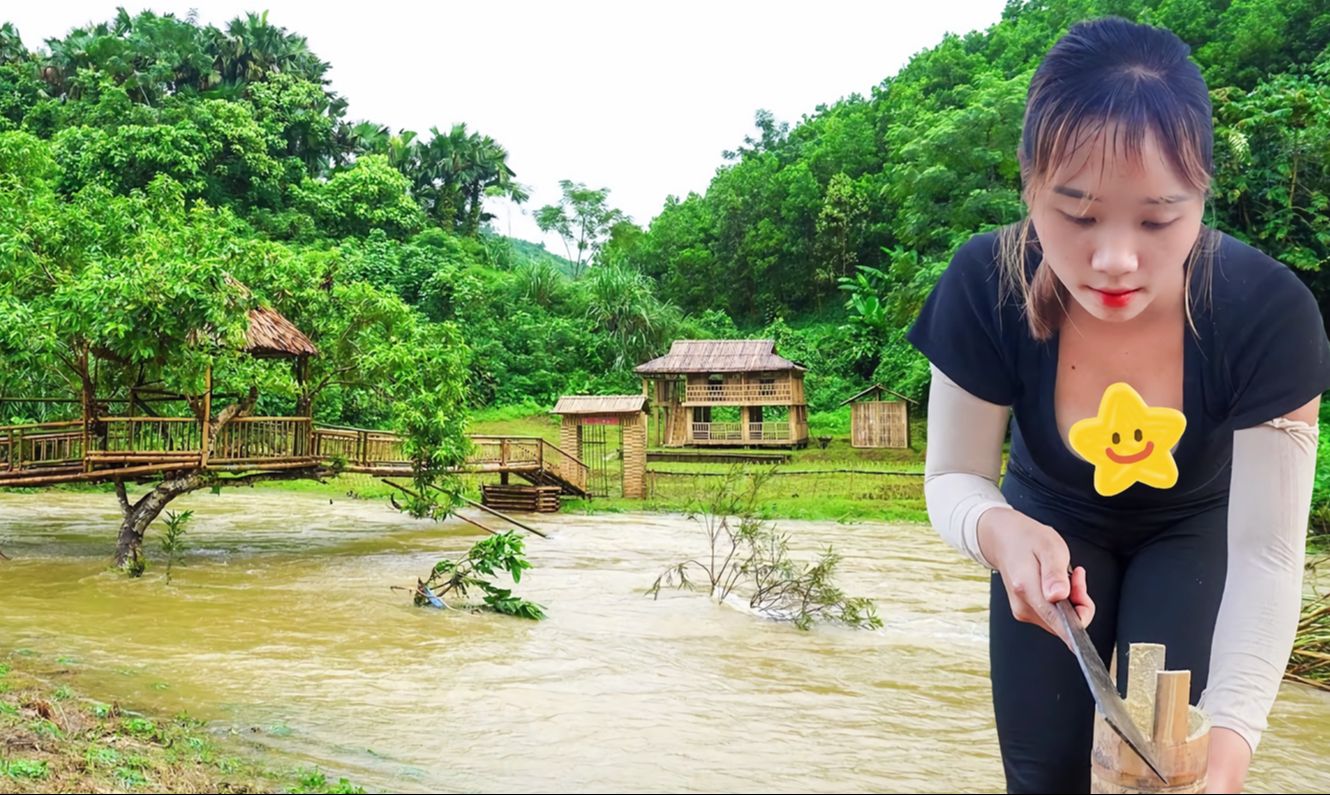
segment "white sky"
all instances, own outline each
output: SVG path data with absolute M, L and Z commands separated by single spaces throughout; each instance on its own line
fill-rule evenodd
M 557 236 L 543 237 L 531 217 L 540 205 L 558 202 L 560 178 L 610 189 L 609 200 L 644 228 L 662 208 L 667 196 L 703 192 L 722 161 L 721 151 L 738 147 L 753 128 L 754 111 L 763 107 L 793 126 L 803 114 L 856 92 L 865 95 L 918 51 L 935 45 L 945 33 L 985 29 L 999 19 L 1004 0 L 929 0 L 923 3 L 765 0 L 538 2 L 303 2 L 280 0 L 247 4 L 228 0 L 28 2 L 3 4 L 0 20 L 14 23 L 30 50 L 88 21 L 109 21 L 120 4 L 133 14 L 146 8 L 183 17 L 197 8 L 200 23 L 221 25 L 246 11 L 269 10 L 269 22 L 306 37 L 311 49 L 331 65 L 332 89 L 350 100 L 347 117 L 420 132 L 461 122 L 505 145 L 518 181 L 530 188 L 531 200 L 522 208 L 490 200 L 498 232 L 545 243 L 555 253 L 565 252 Z

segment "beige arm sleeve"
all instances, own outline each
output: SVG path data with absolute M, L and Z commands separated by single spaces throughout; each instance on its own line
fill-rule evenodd
M 1243 737 L 1255 752 L 1289 659 L 1300 615 L 1306 532 L 1312 492 L 1319 427 L 1279 417 L 1264 424 L 1235 432 L 1228 518 L 1228 562 L 1225 586 L 1214 635 L 1208 683 L 1198 705 L 1209 715 L 1212 725 L 1231 729 Z
M 929 396 L 924 491 L 930 523 L 943 540 L 972 559 L 991 569 L 992 565 L 983 556 L 977 538 L 979 517 L 990 508 L 1009 506 L 997 486 L 1001 468 L 1002 445 L 1008 424 L 1009 408 L 984 401 L 967 392 L 934 366 Z

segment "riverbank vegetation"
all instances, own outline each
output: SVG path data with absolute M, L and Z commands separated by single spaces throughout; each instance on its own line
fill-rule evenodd
M 186 714 L 168 717 L 136 712 L 131 706 L 92 700 L 78 693 L 73 668 L 59 661 L 47 661 L 22 650 L 0 657 L 0 792 L 21 793 L 51 792 L 312 793 L 352 793 L 365 791 L 340 775 L 331 781 L 326 771 L 295 766 L 276 768 L 270 753 L 265 756 L 236 737 L 220 734 Z

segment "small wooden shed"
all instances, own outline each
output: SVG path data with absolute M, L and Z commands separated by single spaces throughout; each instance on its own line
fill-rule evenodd
M 879 384 L 875 384 L 843 401 L 840 405 L 852 404 L 851 424 L 852 448 L 906 448 L 910 447 L 909 406 L 914 401 Z
M 626 498 L 645 498 L 645 482 L 647 437 L 646 396 L 640 395 L 584 395 L 561 396 L 551 413 L 561 415 L 560 446 L 564 451 L 575 455 L 588 466 L 589 490 L 597 496 L 609 496 L 608 487 L 612 472 L 607 465 L 607 454 L 620 454 L 622 461 L 622 495 Z M 617 450 L 605 431 L 616 425 L 619 430 Z

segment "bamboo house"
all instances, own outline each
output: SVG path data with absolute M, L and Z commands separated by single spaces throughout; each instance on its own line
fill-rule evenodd
M 667 354 L 637 366 L 634 371 L 643 378 L 644 393 L 649 399 L 655 421 L 656 444 L 664 447 L 717 446 L 804 447 L 809 440 L 803 379 L 805 368 L 776 354 L 773 340 L 675 340 Z

